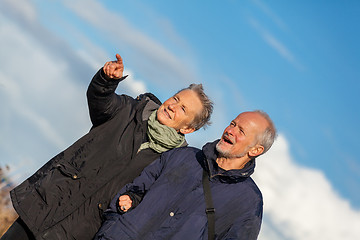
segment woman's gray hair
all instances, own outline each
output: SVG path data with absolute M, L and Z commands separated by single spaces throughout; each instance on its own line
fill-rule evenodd
M 195 92 L 198 96 L 202 104 L 203 108 L 201 112 L 195 116 L 194 120 L 193 121 L 190 125 L 189 127 L 191 127 L 195 129 L 196 130 L 200 129 L 202 127 L 206 128 L 206 127 L 211 125 L 210 119 L 213 111 L 213 103 L 210 99 L 205 93 L 202 84 L 190 84 L 189 87 L 183 89 L 177 92 L 179 93 L 182 91 L 187 90 L 191 90 Z
M 271 147 L 275 140 L 277 136 L 277 131 L 273 122 L 267 113 L 261 110 L 255 110 L 254 112 L 258 113 L 259 114 L 267 120 L 268 124 L 268 126 L 263 133 L 259 134 L 257 137 L 257 142 L 264 147 L 264 150 L 262 154 L 266 153 Z

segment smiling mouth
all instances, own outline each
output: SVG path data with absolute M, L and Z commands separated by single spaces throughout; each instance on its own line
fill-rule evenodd
M 223 142 L 225 142 L 225 143 L 233 145 L 233 144 L 232 140 L 227 136 L 229 135 L 225 133 L 222 138 Z
M 165 107 L 164 110 L 163 110 L 166 116 L 170 119 L 171 119 L 171 117 L 167 110 L 166 109 Z

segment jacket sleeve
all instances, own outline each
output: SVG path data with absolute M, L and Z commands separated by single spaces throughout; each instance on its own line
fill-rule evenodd
M 135 178 L 133 182 L 126 185 L 120 190 L 110 203 L 109 207 L 105 212 L 118 212 L 117 204 L 118 206 L 118 200 L 121 195 L 127 194 L 131 197 L 134 197 L 140 201 L 134 205 L 141 204 L 141 200 L 146 193 L 151 187 L 154 182 L 158 179 L 166 165 L 167 159 L 169 160 L 171 151 L 164 153 L 156 160 L 145 168 L 139 176 Z M 137 206 L 132 206 L 133 208 Z
M 105 122 L 114 116 L 119 109 L 123 106 L 130 103 L 135 101 L 134 99 L 126 95 L 116 95 L 115 91 L 119 83 L 127 77 L 127 75 L 119 79 L 111 79 L 107 77 L 103 71 L 102 67 L 94 76 L 88 88 L 87 93 L 87 97 L 90 117 L 94 128 L 95 127 Z
M 247 219 L 244 219 L 244 216 L 239 216 L 239 218 L 235 221 L 227 232 L 228 233 L 218 234 L 221 235 L 225 236 L 219 239 L 230 240 L 257 240 L 261 225 L 261 217 L 255 216 L 251 217 Z

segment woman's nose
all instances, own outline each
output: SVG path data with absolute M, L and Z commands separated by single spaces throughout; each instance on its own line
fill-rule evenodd
M 174 104 L 169 104 L 168 107 L 170 110 L 174 111 L 176 106 L 175 102 Z

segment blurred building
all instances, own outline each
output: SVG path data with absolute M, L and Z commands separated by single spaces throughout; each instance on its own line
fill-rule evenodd
M 10 191 L 14 186 L 14 184 L 11 180 L 9 176 L 10 171 L 10 167 L 8 166 L 2 167 L 4 166 L 0 166 L 0 235 L 1 237 L 4 233 L 17 217 L 17 215 L 14 209 L 13 209 L 9 193 Z

